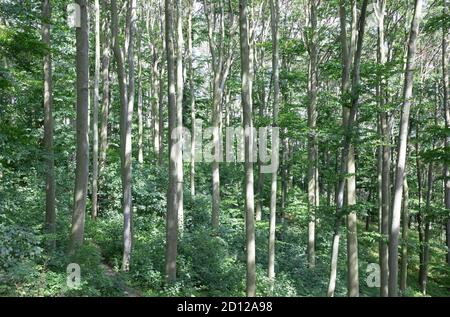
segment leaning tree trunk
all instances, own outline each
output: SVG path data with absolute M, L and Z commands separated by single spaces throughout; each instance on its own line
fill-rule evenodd
M 74 201 L 74 207 L 72 215 L 72 223 L 70 237 L 69 252 L 72 253 L 75 249 L 83 244 L 84 229 L 87 194 L 89 167 L 89 143 L 88 139 L 89 93 L 89 69 L 88 46 L 88 22 L 87 5 L 86 0 L 77 0 L 76 2 L 80 7 L 80 17 L 81 27 L 77 28 L 76 33 L 76 47 L 77 55 L 76 60 L 77 86 L 77 117 L 76 121 L 77 131 L 76 137 L 77 141 L 75 178 Z
M 239 0 L 239 19 L 240 37 L 241 59 L 241 77 L 242 81 L 241 92 L 243 108 L 243 126 L 245 130 L 245 190 L 246 196 L 245 200 L 246 220 L 246 247 L 247 267 L 246 290 L 246 296 L 251 297 L 256 296 L 256 274 L 255 251 L 254 204 L 253 171 L 253 160 L 252 158 L 254 149 L 253 134 L 252 109 L 252 78 L 250 62 L 249 31 L 247 0 Z
M 413 96 L 412 92 L 413 86 L 413 73 L 415 64 L 416 46 L 416 42 L 419 30 L 419 26 L 421 18 L 422 0 L 415 0 L 414 16 L 411 25 L 408 47 L 405 76 L 402 111 L 401 118 L 399 136 L 399 142 L 396 169 L 395 184 L 395 190 L 392 208 L 392 213 L 391 230 L 389 242 L 389 296 L 396 297 L 398 293 L 398 247 L 401 207 L 403 195 L 403 186 L 406 158 L 410 110 Z
M 44 58 L 44 67 L 43 65 L 44 76 L 44 142 L 46 154 L 46 202 L 45 225 L 46 231 L 51 234 L 55 232 L 56 228 L 55 192 L 55 170 L 53 140 L 53 131 L 54 127 L 53 120 L 53 95 L 52 72 L 51 39 L 51 31 L 50 27 L 51 17 L 51 7 L 50 0 L 42 0 L 42 15 L 43 19 L 42 26 L 42 42 L 46 45 L 48 50 Z M 53 237 L 49 243 L 50 250 L 55 247 L 55 241 Z

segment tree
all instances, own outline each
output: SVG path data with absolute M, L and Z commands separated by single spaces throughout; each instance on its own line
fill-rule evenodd
M 317 121 L 317 88 L 318 84 L 317 63 L 317 4 L 316 0 L 310 0 L 310 31 L 309 52 L 310 59 L 309 64 L 309 70 L 308 74 L 309 78 L 308 87 L 308 126 L 309 130 L 308 143 L 308 159 L 309 163 L 308 172 L 308 205 L 310 217 L 308 228 L 308 263 L 310 268 L 315 268 L 315 210 L 319 205 L 318 165 L 317 167 L 318 156 L 317 135 L 316 127 Z
M 83 244 L 84 227 L 87 196 L 87 192 L 89 168 L 89 140 L 88 136 L 89 96 L 89 69 L 88 46 L 88 22 L 87 5 L 86 0 L 77 0 L 76 2 L 80 7 L 80 26 L 76 31 L 76 52 L 77 50 L 76 64 L 77 80 L 76 78 L 77 96 L 77 115 L 76 122 L 77 130 L 76 137 L 77 141 L 74 197 L 74 204 L 72 216 L 72 223 L 70 236 L 69 249 L 70 254 Z
M 220 177 L 219 162 L 222 156 L 222 152 L 220 148 L 222 143 L 221 140 L 222 136 L 221 129 L 221 107 L 223 99 L 225 86 L 233 60 L 233 44 L 232 40 L 235 33 L 234 15 L 232 9 L 230 0 L 228 0 L 228 18 L 229 24 L 227 29 L 225 29 L 224 18 L 224 4 L 221 0 L 216 4 L 215 2 L 207 3 L 211 0 L 204 0 L 203 4 L 208 30 L 208 39 L 211 58 L 211 68 L 213 69 L 212 88 L 213 92 L 212 105 L 212 140 L 214 147 L 213 159 L 211 164 L 212 170 L 212 227 L 216 229 L 219 227 L 220 201 Z M 230 44 L 224 45 L 228 37 L 230 40 Z M 223 22 L 221 23 L 215 23 L 215 18 Z M 218 34 L 217 38 L 215 34 Z
M 181 129 L 183 125 L 183 92 L 184 88 L 183 69 L 183 60 L 184 48 L 183 37 L 182 4 L 181 0 L 176 0 L 176 19 L 177 29 L 176 33 L 177 37 L 176 52 L 176 102 L 178 139 L 177 160 L 176 167 L 177 165 L 177 204 L 178 226 L 181 233 L 182 233 L 184 226 L 183 197 L 183 164 L 181 150 L 181 142 L 182 138 Z
M 178 185 L 177 183 L 179 179 L 177 166 L 179 157 L 181 150 L 179 143 L 179 132 L 177 128 L 178 112 L 177 113 L 176 93 L 175 89 L 176 83 L 174 60 L 173 20 L 172 11 L 173 13 L 173 4 L 171 0 L 165 0 L 165 34 L 166 48 L 167 70 L 168 92 L 169 120 L 169 186 L 167 196 L 166 234 L 166 274 L 168 282 L 171 283 L 175 281 L 176 277 L 177 238 L 178 224 L 178 212 L 179 204 Z
M 380 146 L 381 173 L 380 194 L 380 203 L 381 207 L 380 220 L 380 233 L 382 236 L 379 249 L 380 255 L 380 295 L 384 297 L 388 296 L 388 245 L 387 245 L 389 229 L 389 215 L 390 193 L 390 168 L 391 156 L 389 143 L 390 139 L 390 134 L 388 124 L 388 115 L 384 109 L 385 103 L 385 82 L 380 74 L 378 77 L 377 98 L 379 107 L 381 112 L 379 116 L 379 127 L 383 140 L 383 146 Z M 384 66 L 386 62 L 385 37 L 384 23 L 386 10 L 386 4 L 385 0 L 378 0 L 375 7 L 375 12 L 378 23 L 378 44 L 377 61 L 380 66 Z
M 341 99 L 344 105 L 348 102 L 348 97 L 349 91 L 351 97 L 349 109 L 343 111 L 343 117 L 344 135 L 340 165 L 339 176 L 339 180 L 336 197 L 336 215 L 335 230 L 333 238 L 330 276 L 328 288 L 328 296 L 334 296 L 340 235 L 340 220 L 344 203 L 345 178 L 348 173 L 354 172 L 354 162 L 351 158 L 353 154 L 352 145 L 352 136 L 358 107 L 360 90 L 360 65 L 365 26 L 366 13 L 368 1 L 363 0 L 359 21 L 358 37 L 354 59 L 351 86 L 351 92 L 350 89 L 350 78 L 351 52 L 347 43 L 346 28 L 346 13 L 344 0 L 340 2 L 340 10 L 341 42 L 343 66 L 341 93 Z M 356 215 L 352 211 L 347 217 L 347 228 L 348 232 L 347 237 L 348 249 L 347 254 L 348 278 L 347 287 L 349 296 L 359 296 L 358 263 L 357 245 L 356 224 Z M 353 203 L 355 188 L 353 182 L 353 176 L 351 176 L 350 185 L 347 185 L 347 204 Z M 356 19 L 355 13 L 353 18 Z
M 46 153 L 46 202 L 45 225 L 46 230 L 50 233 L 54 233 L 56 229 L 55 186 L 55 182 L 53 138 L 54 123 L 53 122 L 53 96 L 52 73 L 51 39 L 51 32 L 50 28 L 51 16 L 51 7 L 50 0 L 42 0 L 42 41 L 47 47 L 48 51 L 44 57 L 44 67 L 43 65 L 44 76 L 44 142 Z M 50 247 L 54 248 L 54 239 L 50 243 Z
M 445 125 L 446 129 L 450 129 L 450 107 L 448 103 L 448 82 L 449 84 L 447 67 L 448 63 L 447 52 L 448 47 L 447 40 L 447 36 L 448 30 L 443 26 L 442 33 L 442 59 L 441 63 L 442 67 L 442 73 L 443 95 L 443 102 L 445 117 Z M 450 211 L 450 168 L 448 163 L 446 163 L 444 169 L 445 183 L 445 208 Z M 450 216 L 447 220 L 446 228 L 447 236 L 447 262 L 450 266 Z M 446 136 L 444 144 L 446 148 L 450 145 L 450 136 Z
M 392 210 L 391 233 L 389 239 L 389 296 L 397 297 L 398 291 L 398 242 L 401 206 L 403 195 L 403 186 L 407 145 L 408 139 L 409 117 L 412 100 L 413 80 L 413 74 L 415 62 L 416 48 L 416 43 L 419 30 L 419 25 L 421 20 L 422 0 L 415 0 L 414 16 L 412 20 L 409 38 L 405 73 L 402 108 L 401 119 L 400 124 L 398 153 L 396 167 L 394 195 Z
M 127 29 L 129 29 L 128 44 L 128 63 L 129 67 L 128 90 L 127 89 L 127 82 L 124 60 L 124 53 L 120 47 L 118 25 L 117 4 L 115 0 L 111 0 L 111 24 L 113 40 L 113 47 L 117 70 L 119 84 L 121 109 L 120 118 L 120 140 L 122 195 L 122 204 L 124 221 L 123 236 L 123 241 L 124 245 L 123 249 L 122 268 L 123 271 L 128 271 L 131 259 L 132 237 L 132 194 L 131 190 L 132 172 L 132 162 L 131 133 L 132 115 L 134 103 L 134 44 L 136 13 L 136 0 L 131 0 L 129 3 L 130 18 L 127 23 Z
M 278 27 L 279 17 L 279 6 L 278 1 L 270 0 L 271 19 L 272 41 L 273 45 L 272 56 L 272 65 L 274 94 L 273 101 L 273 127 L 278 129 L 279 103 L 280 86 L 279 65 L 279 31 Z M 270 210 L 269 237 L 269 252 L 268 273 L 268 277 L 272 283 L 271 286 L 272 290 L 275 277 L 275 241 L 276 219 L 277 178 L 278 170 L 279 150 L 279 146 L 278 142 L 272 142 L 272 151 L 276 153 L 274 156 L 276 169 L 272 172 L 271 179 Z
M 188 30 L 187 34 L 188 42 L 188 54 L 187 59 L 188 59 L 189 85 L 190 100 L 191 118 L 191 139 L 190 176 L 190 180 L 191 196 L 194 197 L 195 195 L 195 157 L 196 139 L 195 135 L 196 131 L 195 124 L 196 117 L 195 98 L 194 74 L 193 63 L 193 57 L 192 53 L 193 47 L 192 40 L 193 42 L 192 25 L 192 13 L 194 4 L 194 0 L 191 0 L 189 4 L 188 13 Z
M 256 296 L 256 269 L 255 256 L 254 199 L 253 162 L 252 158 L 254 151 L 253 137 L 252 106 L 252 78 L 250 60 L 248 8 L 248 4 L 247 0 L 239 0 L 239 19 L 240 39 L 241 61 L 241 77 L 242 81 L 241 88 L 241 93 L 243 112 L 243 127 L 245 130 L 245 200 L 246 254 L 247 268 L 246 293 L 248 297 L 252 297 Z
M 98 185 L 99 163 L 99 135 L 98 124 L 99 120 L 98 118 L 100 94 L 99 92 L 100 78 L 100 51 L 101 47 L 100 42 L 100 7 L 99 0 L 95 0 L 94 10 L 95 16 L 95 57 L 94 80 L 94 90 L 93 113 L 93 129 L 92 133 L 93 137 L 93 160 L 92 167 L 93 165 L 92 184 L 92 217 L 94 220 L 97 216 L 98 210 Z
M 106 14 L 103 20 L 102 29 L 103 38 L 102 61 L 102 78 L 103 82 L 102 93 L 101 114 L 99 142 L 100 142 L 99 151 L 99 173 L 101 176 L 106 163 L 106 156 L 108 145 L 108 122 L 110 103 L 111 96 L 110 95 L 110 47 L 111 43 L 110 38 L 110 15 Z M 106 10 L 111 7 L 109 0 L 104 0 L 103 3 Z

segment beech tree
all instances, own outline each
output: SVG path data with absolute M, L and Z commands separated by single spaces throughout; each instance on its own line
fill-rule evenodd
M 76 248 L 83 244 L 86 207 L 89 167 L 89 138 L 88 133 L 89 109 L 89 69 L 88 46 L 88 23 L 87 4 L 85 0 L 77 0 L 76 3 L 80 8 L 80 26 L 76 30 L 76 67 L 77 77 L 76 81 L 77 93 L 76 137 L 77 141 L 74 199 L 74 204 L 72 216 L 72 223 L 70 235 L 69 252 L 74 252 Z
M 405 168 L 408 137 L 409 119 L 411 105 L 412 101 L 413 77 L 413 73 L 415 64 L 416 44 L 421 18 L 422 0 L 415 0 L 414 15 L 412 20 L 408 44 L 408 49 L 405 74 L 402 110 L 399 135 L 399 144 L 395 178 L 394 195 L 392 206 L 392 213 L 391 230 L 389 240 L 389 296 L 397 296 L 398 292 L 398 247 L 401 206 L 403 195 L 403 185 Z
M 47 47 L 48 51 L 44 57 L 44 64 L 43 68 L 44 74 L 44 141 L 46 153 L 46 203 L 45 226 L 49 233 L 54 233 L 55 231 L 56 222 L 55 179 L 54 152 L 53 147 L 53 132 L 54 128 L 53 117 L 53 100 L 52 67 L 51 44 L 51 32 L 50 28 L 51 18 L 51 5 L 49 0 L 42 0 L 42 41 Z M 54 247 L 54 242 L 53 240 L 49 246 Z

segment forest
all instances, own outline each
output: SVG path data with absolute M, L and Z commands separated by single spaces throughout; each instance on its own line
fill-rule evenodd
M 441 0 L 0 0 L 0 297 L 450 297 L 450 150 L 449 59 L 450 1 Z

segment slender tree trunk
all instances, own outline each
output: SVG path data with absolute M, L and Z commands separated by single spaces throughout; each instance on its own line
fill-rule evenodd
M 99 140 L 98 119 L 99 105 L 100 95 L 99 91 L 100 75 L 100 56 L 101 52 L 100 37 L 100 7 L 99 0 L 95 0 L 95 4 L 94 8 L 95 12 L 95 59 L 94 82 L 94 91 L 93 114 L 93 160 L 92 167 L 93 165 L 92 184 L 92 218 L 96 219 L 98 211 L 98 185 L 99 163 Z
M 388 242 L 389 226 L 390 184 L 390 162 L 391 156 L 389 142 L 390 144 L 390 138 L 387 120 L 388 116 L 384 109 L 385 99 L 385 82 L 380 74 L 378 78 L 377 96 L 380 112 L 379 121 L 380 131 L 382 136 L 383 144 L 380 148 L 381 161 L 380 206 L 380 231 L 381 237 L 379 250 L 380 254 L 379 258 L 380 264 L 380 296 L 384 297 L 388 297 L 388 276 L 389 272 L 388 263 Z M 374 12 L 377 18 L 378 24 L 378 49 L 377 60 L 380 65 L 384 65 L 386 61 L 384 22 L 385 17 L 386 5 L 385 0 L 377 0 Z
M 161 66 L 159 73 L 159 99 L 158 103 L 159 109 L 158 113 L 159 117 L 158 116 L 159 122 L 159 141 L 158 162 L 159 166 L 163 165 L 164 144 L 163 139 L 164 141 L 164 90 L 163 71 L 163 67 Z
M 102 32 L 104 36 L 103 42 L 102 63 L 103 93 L 102 98 L 101 111 L 100 134 L 99 141 L 100 139 L 99 160 L 99 174 L 101 175 L 106 163 L 106 157 L 108 145 L 108 119 L 110 103 L 110 32 L 110 26 L 109 15 L 106 15 L 103 22 L 102 27 Z M 110 5 L 109 0 L 104 0 L 104 8 L 108 9 Z
M 152 119 L 153 141 L 153 146 L 154 152 L 159 158 L 160 144 L 160 132 L 159 119 L 160 115 L 159 111 L 159 71 L 158 69 L 159 65 L 158 54 L 156 46 L 154 44 L 153 49 L 153 56 L 152 77 L 152 81 L 151 88 L 152 92 L 151 107 L 152 107 L 151 112 L 153 115 Z
M 191 196 L 194 197 L 195 195 L 195 159 L 196 137 L 195 135 L 196 131 L 195 121 L 196 119 L 195 96 L 194 73 L 193 65 L 192 44 L 193 39 L 192 28 L 192 10 L 194 10 L 194 1 L 192 0 L 189 5 L 188 16 L 188 57 L 189 79 L 190 100 L 191 118 L 191 151 L 190 174 L 190 180 Z
M 219 227 L 220 201 L 220 176 L 219 163 L 222 157 L 221 144 L 222 135 L 221 130 L 221 112 L 225 86 L 226 82 L 232 62 L 232 47 L 230 43 L 227 50 L 224 44 L 227 40 L 224 35 L 228 33 L 230 39 L 233 39 L 235 31 L 234 24 L 234 17 L 230 1 L 229 4 L 229 12 L 228 16 L 229 26 L 228 30 L 225 30 L 224 18 L 224 6 L 223 2 L 215 3 L 209 3 L 205 0 L 203 4 L 206 19 L 208 27 L 208 37 L 211 56 L 211 67 L 213 71 L 212 84 L 213 95 L 212 102 L 212 135 L 214 147 L 213 159 L 211 164 L 212 174 L 211 183 L 212 181 L 212 215 L 211 217 L 212 227 L 216 229 Z M 219 35 L 218 40 L 215 36 L 216 32 Z M 215 20 L 219 21 L 217 24 Z
M 272 142 L 272 149 L 276 154 L 272 157 L 277 161 L 275 162 L 276 169 L 272 172 L 271 179 L 270 210 L 269 233 L 269 249 L 268 272 L 268 277 L 270 281 L 271 293 L 273 290 L 275 275 L 275 243 L 276 219 L 277 185 L 277 178 L 279 155 L 279 142 L 277 140 Z M 278 128 L 280 84 L 279 67 L 279 31 L 278 27 L 279 15 L 279 2 L 276 0 L 270 0 L 271 18 L 272 42 L 273 43 L 272 56 L 272 66 L 274 91 L 273 104 L 273 127 Z
M 344 203 L 345 178 L 347 174 L 353 172 L 349 170 L 352 151 L 352 140 L 353 127 L 359 102 L 360 76 L 360 64 L 365 28 L 365 23 L 368 0 L 364 0 L 362 5 L 359 23 L 358 37 L 354 59 L 354 63 L 351 90 L 351 105 L 350 110 L 344 112 L 343 122 L 345 130 L 339 176 L 339 180 L 337 192 L 335 232 L 333 238 L 330 276 L 328 288 L 328 296 L 334 296 L 337 271 L 337 265 L 340 235 L 339 231 L 341 214 L 343 209 Z M 351 214 L 347 216 L 348 241 L 348 256 L 347 260 L 348 268 L 348 296 L 359 296 L 358 258 L 357 249 L 356 220 L 356 215 L 351 216 Z M 344 0 L 340 4 L 341 36 L 341 44 L 343 52 L 342 56 L 344 64 L 341 89 L 343 94 L 342 98 L 344 105 L 348 103 L 348 99 L 344 96 L 348 93 L 350 64 L 349 53 L 346 39 L 345 22 L 346 13 Z M 351 195 L 354 190 L 354 183 L 346 186 L 349 193 L 347 195 L 348 205 L 353 203 Z
M 406 174 L 404 179 L 403 194 L 403 203 L 402 210 L 403 208 L 402 219 L 402 239 L 401 258 L 400 289 L 403 296 L 404 296 L 407 286 L 408 261 L 408 241 L 409 227 L 408 228 L 409 221 L 409 189 L 407 180 L 407 176 Z
M 143 116 L 143 95 L 142 72 L 141 48 L 142 37 L 140 33 L 138 36 L 138 49 L 137 53 L 138 57 L 138 105 L 138 164 L 142 164 L 144 160 L 143 137 L 143 127 L 144 123 Z
M 449 84 L 447 67 L 448 63 L 447 52 L 448 47 L 447 42 L 447 36 L 448 30 L 443 26 L 442 43 L 442 72 L 443 94 L 443 103 L 445 115 L 445 125 L 446 129 L 450 129 L 450 107 L 448 104 L 448 82 Z M 445 164 L 444 171 L 445 181 L 444 179 L 445 193 L 445 207 L 449 212 L 450 208 L 450 168 L 448 164 Z M 447 236 L 446 240 L 447 246 L 447 262 L 450 266 L 450 216 L 447 220 L 446 229 Z M 450 136 L 445 137 L 445 146 L 447 149 L 450 145 Z
M 168 94 L 169 116 L 169 185 L 167 199 L 166 232 L 166 275 L 169 283 L 173 283 L 176 279 L 177 236 L 178 226 L 178 197 L 177 193 L 178 185 L 178 175 L 177 166 L 179 151 L 177 143 L 178 141 L 178 134 L 176 129 L 177 125 L 177 110 L 175 85 L 176 85 L 174 58 L 173 20 L 173 4 L 172 0 L 165 0 L 165 33 L 168 80 Z
M 88 137 L 89 107 L 89 69 L 88 46 L 88 22 L 87 5 L 86 0 L 75 0 L 80 7 L 80 17 L 81 27 L 76 29 L 76 46 L 77 56 L 76 60 L 77 86 L 77 117 L 76 121 L 77 131 L 76 135 L 77 143 L 74 199 L 74 207 L 72 215 L 72 222 L 69 247 L 69 253 L 73 253 L 75 249 L 83 244 L 84 227 L 86 206 L 89 168 L 89 141 Z
M 315 210 L 319 205 L 318 188 L 319 190 L 318 177 L 318 168 L 317 164 L 318 158 L 317 131 L 316 132 L 317 116 L 317 88 L 318 84 L 317 63 L 317 22 L 317 4 L 316 0 L 310 0 L 310 25 L 312 34 L 309 45 L 309 52 L 310 58 L 309 69 L 308 98 L 309 102 L 308 107 L 308 126 L 309 130 L 308 143 L 308 202 L 309 216 L 310 220 L 308 226 L 308 260 L 309 268 L 315 268 Z
M 392 212 L 391 231 L 389 245 L 389 296 L 397 297 L 398 292 L 398 242 L 400 222 L 400 218 L 403 190 L 403 182 L 405 169 L 409 121 L 410 111 L 412 99 L 413 77 L 413 72 L 415 63 L 416 47 L 416 42 L 419 30 L 419 26 L 421 18 L 422 0 L 415 0 L 414 16 L 411 25 L 408 47 L 408 52 L 406 65 L 405 78 L 401 119 L 399 137 L 399 142 L 395 181 L 395 190 L 393 202 Z
M 182 138 L 181 130 L 183 123 L 183 92 L 184 88 L 183 69 L 183 53 L 184 51 L 183 34 L 182 0 L 176 0 L 177 20 L 176 18 L 177 28 L 176 36 L 177 34 L 176 69 L 176 96 L 177 118 L 177 128 L 179 131 L 178 139 L 180 143 Z M 181 152 L 181 144 L 178 145 L 177 160 L 177 202 L 178 227 L 181 234 L 183 232 L 184 224 L 183 199 L 183 164 Z
M 53 131 L 54 127 L 53 120 L 53 95 L 52 72 L 51 39 L 51 15 L 52 11 L 51 7 L 50 0 L 42 0 L 42 16 L 43 20 L 42 25 L 42 41 L 47 47 L 48 51 L 44 57 L 44 63 L 43 67 L 44 75 L 44 143 L 46 154 L 46 203 L 45 224 L 45 228 L 48 233 L 54 233 L 56 229 L 55 186 L 55 170 L 53 143 Z M 53 238 L 49 243 L 50 250 L 55 247 L 55 240 Z
M 416 140 L 415 144 L 416 160 L 417 185 L 418 206 L 417 224 L 419 243 L 419 276 L 418 280 L 420 286 L 421 282 L 420 279 L 422 275 L 423 263 L 423 247 L 424 233 L 422 217 L 423 215 L 423 195 L 422 166 L 420 161 L 419 140 L 419 124 L 417 121 L 416 126 Z M 419 117 L 420 111 L 417 116 Z
M 429 217 L 430 211 L 434 177 L 433 176 L 433 167 L 432 163 L 429 163 L 428 168 L 427 186 L 426 203 L 426 211 L 424 217 L 425 226 L 424 233 L 424 238 L 423 245 L 419 246 L 422 248 L 423 259 L 420 271 L 419 281 L 421 290 L 421 292 L 425 295 L 427 291 L 428 270 L 429 254 L 429 240 L 430 222 Z
M 247 265 L 246 294 L 249 298 L 256 296 L 256 274 L 255 251 L 254 204 L 253 171 L 253 164 L 252 159 L 254 148 L 253 140 L 252 103 L 252 78 L 250 60 L 249 35 L 248 6 L 247 0 L 239 0 L 239 19 L 240 37 L 241 59 L 241 75 L 242 81 L 241 94 L 242 98 L 244 119 L 243 126 L 245 130 L 245 168 L 246 174 L 245 178 L 246 196 L 245 200 L 246 220 L 246 243 Z

